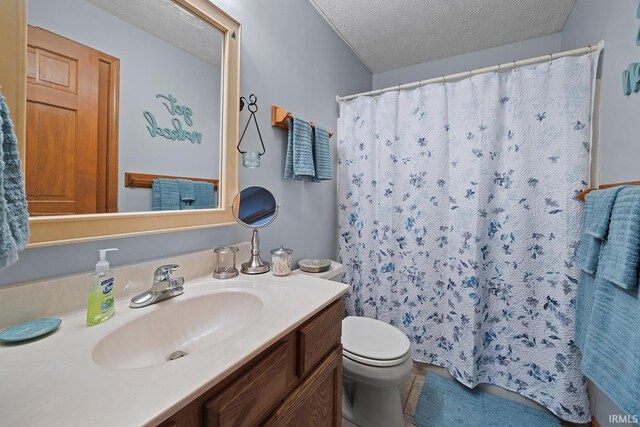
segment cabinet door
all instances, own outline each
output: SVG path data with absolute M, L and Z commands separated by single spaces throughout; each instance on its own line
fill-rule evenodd
M 304 377 L 310 371 L 336 346 L 340 344 L 341 334 L 341 324 L 344 312 L 342 301 L 338 300 L 303 326 L 298 329 L 298 364 L 297 373 L 300 378 Z
M 272 427 L 277 426 L 300 427 L 340 427 L 342 420 L 341 407 L 342 385 L 342 347 L 338 346 L 326 358 L 278 408 L 266 421 L 265 426 Z
M 287 371 L 289 356 L 289 341 L 282 343 L 259 363 L 204 405 L 205 422 L 207 427 L 229 427 L 252 426 L 258 425 L 284 397 L 287 392 Z

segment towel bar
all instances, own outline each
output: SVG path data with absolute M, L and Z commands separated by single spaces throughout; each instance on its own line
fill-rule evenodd
M 274 105 L 272 108 L 272 127 L 276 127 L 281 129 L 288 130 L 288 120 L 293 117 L 293 114 L 282 108 Z M 333 131 L 327 129 L 330 138 L 333 136 Z M 315 128 L 315 124 L 312 122 L 310 122 L 312 128 Z
M 152 181 L 155 179 L 181 179 L 193 181 L 206 182 L 210 183 L 214 185 L 214 190 L 218 190 L 218 186 L 219 180 L 215 179 L 211 179 L 197 178 L 150 174 L 138 173 L 125 172 L 125 187 L 146 188 L 152 188 Z
M 577 197 L 580 201 L 584 202 L 585 200 L 585 196 L 591 192 L 592 191 L 599 189 L 604 189 L 609 188 L 626 185 L 640 185 L 640 181 L 633 181 L 629 182 L 616 183 L 608 184 L 603 184 L 596 188 L 589 188 L 579 193 Z

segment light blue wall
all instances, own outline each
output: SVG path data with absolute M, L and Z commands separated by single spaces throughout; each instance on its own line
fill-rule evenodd
M 280 213 L 274 224 L 261 231 L 262 247 L 267 260 L 269 250 L 283 243 L 294 251 L 295 260 L 307 257 L 335 257 L 337 226 L 335 201 L 336 197 L 335 181 L 317 184 L 283 180 L 286 132 L 270 127 L 270 106 L 278 105 L 334 130 L 338 112 L 335 95 L 371 90 L 372 75 L 368 70 L 308 2 L 299 0 L 213 0 L 216 4 L 242 23 L 241 93 L 245 96 L 255 92 L 259 102 L 258 119 L 267 150 L 259 169 L 251 170 L 240 167 L 239 178 L 240 187 L 256 184 L 265 186 L 272 190 L 281 206 Z M 236 225 L 189 232 L 170 233 L 98 242 L 25 250 L 16 264 L 0 272 L 0 286 L 91 270 L 97 259 L 97 248 L 119 246 L 120 251 L 109 256 L 114 266 L 199 250 L 250 239 L 250 230 Z M 250 146 L 257 143 L 254 129 L 245 138 Z M 335 136 L 331 141 L 335 164 Z M 246 116 L 243 111 L 240 125 L 244 127 Z
M 638 117 L 640 110 L 640 94 L 634 94 L 628 97 L 623 95 L 621 74 L 631 62 L 640 61 L 640 47 L 635 44 L 636 35 L 640 26 L 640 19 L 635 18 L 639 0 L 617 0 L 613 1 L 591 0 L 578 0 L 562 32 L 562 50 L 572 49 L 594 43 L 604 38 L 606 46 L 601 57 L 600 126 L 600 177 L 602 183 L 636 181 L 640 179 L 640 170 L 637 163 L 640 158 L 640 145 L 637 140 L 640 133 L 640 121 Z
M 529 58 L 550 54 L 561 50 L 561 35 L 558 33 L 533 39 L 451 57 L 433 61 L 426 62 L 373 75 L 373 85 L 374 89 L 384 88 L 458 73 L 468 70 L 477 69 Z
M 640 180 L 640 170 L 638 163 L 640 156 L 640 145 L 637 138 L 640 133 L 640 93 L 625 97 L 622 92 L 622 72 L 629 64 L 640 60 L 640 47 L 635 44 L 635 38 L 640 25 L 640 19 L 635 18 L 639 0 L 617 0 L 613 1 L 593 0 L 578 0 L 575 5 L 562 31 L 562 50 L 574 49 L 595 43 L 601 39 L 605 39 L 606 46 L 601 57 L 600 75 L 601 79 L 599 124 L 600 128 L 600 183 L 635 181 Z M 593 411 L 594 415 L 603 427 L 631 425 L 609 422 L 609 415 L 623 414 L 616 406 L 602 391 L 595 389 Z

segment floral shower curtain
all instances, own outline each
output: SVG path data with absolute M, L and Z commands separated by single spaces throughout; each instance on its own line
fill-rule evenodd
M 348 314 L 377 318 L 399 327 L 411 338 L 413 359 L 446 367 L 457 380 L 470 387 L 480 383 L 494 384 L 519 393 L 542 404 L 563 419 L 580 423 L 590 421 L 585 379 L 580 370 L 580 354 L 573 342 L 577 269 L 574 259 L 580 236 L 582 209 L 576 195 L 589 184 L 592 97 L 598 53 L 577 57 L 569 57 L 504 73 L 487 73 L 453 83 L 428 85 L 414 90 L 389 92 L 377 97 L 363 97 L 340 103 L 339 134 L 339 226 L 340 258 L 347 268 L 346 281 L 352 286 L 346 300 Z

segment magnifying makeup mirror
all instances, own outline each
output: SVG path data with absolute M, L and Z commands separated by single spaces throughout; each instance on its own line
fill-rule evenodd
M 261 274 L 270 271 L 270 264 L 261 260 L 260 254 L 258 229 L 266 227 L 275 220 L 279 208 L 273 195 L 269 190 L 259 186 L 251 186 L 245 188 L 233 198 L 233 202 L 230 206 L 233 214 L 237 222 L 242 225 L 253 230 L 251 242 L 252 246 L 251 253 L 251 257 L 249 261 L 241 265 L 241 271 L 245 274 Z

